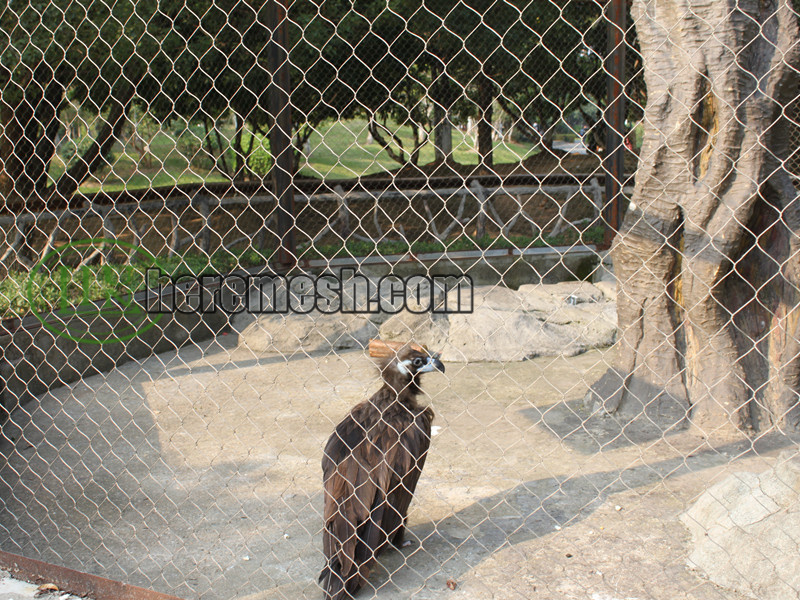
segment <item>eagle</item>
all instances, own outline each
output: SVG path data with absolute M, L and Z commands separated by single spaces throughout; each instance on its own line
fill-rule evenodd
M 326 562 L 319 578 L 327 600 L 339 600 L 350 597 L 364 586 L 378 554 L 390 544 L 399 548 L 404 546 L 404 536 L 408 509 L 425 461 L 430 442 L 433 410 L 417 403 L 421 373 L 446 370 L 438 356 L 421 348 L 405 345 L 383 361 L 380 367 L 383 385 L 370 399 L 355 406 L 337 426 L 327 442 L 322 461 L 324 489 L 324 517 L 323 546 Z

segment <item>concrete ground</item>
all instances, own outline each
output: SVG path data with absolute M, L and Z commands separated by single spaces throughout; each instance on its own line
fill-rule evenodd
M 348 408 L 377 389 L 376 370 L 361 350 L 313 357 L 262 355 L 238 349 L 233 334 L 204 345 L 155 356 L 53 391 L 14 415 L 4 430 L 17 441 L 1 449 L 8 461 L 0 466 L 0 549 L 188 598 L 298 599 L 322 597 L 315 579 L 322 565 L 320 538 L 322 497 L 320 459 L 325 439 Z M 789 440 L 711 441 L 690 432 L 661 432 L 622 426 L 611 419 L 590 417 L 580 402 L 588 386 L 606 369 L 605 353 L 595 351 L 571 358 L 543 358 L 512 364 L 447 364 L 447 374 L 429 374 L 423 385 L 442 429 L 434 439 L 410 514 L 411 547 L 386 554 L 361 598 L 544 599 L 560 600 L 737 599 L 737 594 L 721 590 L 686 568 L 688 533 L 677 518 L 707 486 L 732 471 L 766 469 Z

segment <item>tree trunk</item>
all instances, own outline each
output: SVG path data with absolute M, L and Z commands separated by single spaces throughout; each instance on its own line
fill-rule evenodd
M 0 121 L 2 128 L 0 135 L 0 190 L 6 207 L 17 212 L 25 207 L 33 208 L 42 204 L 42 197 L 45 193 L 48 172 L 55 150 L 55 142 L 61 126 L 58 114 L 64 95 L 64 87 L 53 78 L 48 70 L 43 69 L 37 73 L 39 85 L 31 86 L 34 91 L 26 90 L 20 102 L 4 101 L 0 107 Z M 46 83 L 44 90 L 38 87 Z
M 134 94 L 134 85 L 127 84 L 111 98 L 109 113 L 95 140 L 89 147 L 67 171 L 49 188 L 49 194 L 46 202 L 49 206 L 55 203 L 69 203 L 69 200 L 78 189 L 88 175 L 96 172 L 107 163 L 107 158 L 114 144 L 119 140 L 123 127 L 127 122 L 127 111 Z
M 401 140 L 398 135 L 394 134 L 384 125 L 379 124 L 374 114 L 371 116 L 368 123 L 368 129 L 373 138 L 386 152 L 390 158 L 402 166 L 406 166 L 410 159 L 406 158 L 405 149 Z M 390 136 L 391 141 L 383 137 L 381 130 L 385 131 Z M 398 150 L 394 150 L 391 145 L 392 140 L 397 146 Z
M 485 169 L 493 169 L 493 146 L 492 131 L 493 105 L 495 97 L 493 85 L 491 81 L 484 75 L 480 75 L 478 81 L 478 101 L 479 113 L 477 141 L 478 145 L 478 152 L 481 160 L 481 164 Z
M 20 197 L 15 188 L 15 183 L 21 171 L 21 164 L 15 151 L 18 141 L 22 136 L 22 132 L 15 117 L 15 107 L 6 101 L 0 101 L 0 197 L 4 206 L 0 208 L 13 210 L 18 208 Z
M 2 123 L 2 134 L 0 138 L 0 159 L 2 163 L 0 170 L 0 190 L 3 196 L 4 206 L 13 211 L 19 211 L 25 203 L 25 199 L 33 192 L 33 182 L 27 175 L 26 166 L 31 160 L 34 154 L 34 144 L 28 135 L 34 116 L 34 112 L 28 99 L 24 97 L 21 101 L 17 102 L 6 100 L 0 103 L 0 119 Z
M 295 174 L 299 171 L 300 167 L 307 159 L 307 144 L 314 130 L 312 126 L 308 124 L 304 124 L 297 129 L 294 138 L 293 146 L 294 156 L 293 166 Z M 368 144 L 371 143 L 368 138 Z
M 437 104 L 434 107 L 434 137 L 435 161 L 438 163 L 449 163 L 452 159 L 452 124 L 445 109 Z
M 26 168 L 29 177 L 33 185 L 33 191 L 40 197 L 45 194 L 48 183 L 48 173 L 56 148 L 56 140 L 62 125 L 59 115 L 65 91 L 60 82 L 52 79 L 46 88 L 35 110 L 35 117 L 38 125 L 37 138 L 32 157 Z
M 800 203 L 783 164 L 788 152 L 783 110 L 797 90 L 797 19 L 785 0 L 730 0 L 715 2 L 634 0 L 633 13 L 642 51 L 648 96 L 644 122 L 644 138 L 633 200 L 611 251 L 618 283 L 618 318 L 621 332 L 616 363 L 593 387 L 590 396 L 607 410 L 633 417 L 641 414 L 666 427 L 685 419 L 708 435 L 716 430 L 781 428 L 796 431 L 800 425 L 800 306 L 800 256 Z
M 236 129 L 233 144 L 233 148 L 235 156 L 234 173 L 232 179 L 246 181 L 252 180 L 252 172 L 248 164 L 254 144 L 254 133 L 251 134 L 246 148 L 243 141 L 247 123 L 245 119 L 236 112 L 234 121 Z

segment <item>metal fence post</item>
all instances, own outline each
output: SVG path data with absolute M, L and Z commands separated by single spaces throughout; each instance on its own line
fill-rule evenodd
M 272 79 L 269 94 L 269 112 L 274 120 L 270 133 L 270 147 L 273 160 L 271 179 L 274 193 L 278 203 L 277 212 L 277 232 L 279 239 L 278 262 L 281 269 L 290 269 L 296 262 L 295 217 L 293 187 L 293 161 L 290 77 L 288 54 L 287 10 L 282 0 L 270 0 L 268 13 L 269 17 L 269 27 L 272 33 L 268 53 L 269 69 Z
M 620 199 L 625 176 L 624 158 L 625 154 L 624 142 L 626 105 L 624 92 L 625 72 L 625 40 L 626 18 L 626 0 L 609 0 L 604 9 L 608 30 L 608 53 L 606 59 L 607 87 L 607 105 L 603 116 L 606 127 L 606 146 L 603 161 L 603 169 L 605 173 L 605 185 L 606 199 L 604 219 L 607 226 L 605 241 L 609 246 L 621 223 Z

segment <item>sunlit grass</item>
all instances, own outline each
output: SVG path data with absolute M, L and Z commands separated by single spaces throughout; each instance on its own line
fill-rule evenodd
M 374 141 L 368 144 L 367 121 L 355 119 L 347 121 L 337 121 L 323 125 L 309 139 L 310 151 L 300 170 L 301 174 L 315 177 L 336 179 L 356 177 L 399 168 L 400 164 L 392 160 L 380 145 Z M 494 147 L 494 163 L 516 163 L 538 152 L 534 144 L 496 141 Z M 474 137 L 454 127 L 453 132 L 453 157 L 459 164 L 476 165 L 481 161 L 477 152 Z M 429 140 L 421 149 L 418 163 L 422 165 L 432 162 L 436 156 L 433 145 Z M 406 155 L 413 146 L 413 139 L 410 127 L 404 126 L 397 130 L 406 148 Z
M 228 179 L 217 170 L 200 168 L 191 164 L 189 158 L 181 153 L 172 134 L 161 130 L 151 141 L 147 155 L 140 158 L 133 149 L 117 144 L 113 150 L 114 163 L 83 182 L 79 190 L 84 193 L 129 191 L 133 190 L 190 183 L 223 182 Z M 367 122 L 361 118 L 347 121 L 336 121 L 323 124 L 311 136 L 307 147 L 308 153 L 299 166 L 299 175 L 317 178 L 346 179 L 396 169 L 401 165 L 392 159 L 377 142 L 368 143 Z M 496 140 L 494 147 L 494 164 L 517 163 L 538 152 L 536 145 Z M 474 137 L 454 127 L 453 132 L 453 157 L 459 164 L 476 165 L 480 162 Z M 250 162 L 257 176 L 265 176 L 271 163 L 268 141 L 258 135 Z M 434 145 L 429 141 L 421 148 L 418 164 L 423 165 L 434 161 Z M 406 146 L 406 152 L 413 146 L 411 128 L 404 126 L 396 130 Z M 64 172 L 64 164 L 57 156 L 50 170 L 50 179 L 55 180 Z M 226 156 L 229 161 L 235 160 L 230 150 Z

